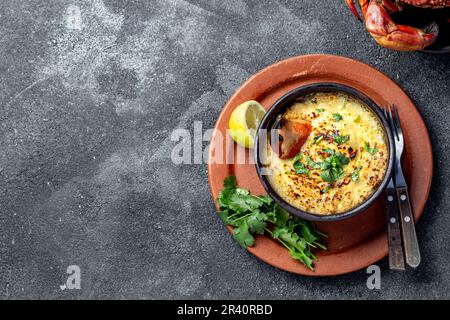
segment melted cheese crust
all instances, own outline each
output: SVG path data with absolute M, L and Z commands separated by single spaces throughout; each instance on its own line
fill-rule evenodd
M 387 169 L 388 155 L 387 140 L 381 123 L 371 110 L 360 101 L 340 93 L 316 93 L 308 96 L 294 104 L 285 112 L 284 117 L 290 119 L 302 119 L 310 121 L 312 125 L 312 131 L 306 142 L 301 149 L 303 156 L 301 161 L 309 170 L 309 174 L 297 174 L 293 167 L 294 159 L 280 160 L 268 143 L 269 182 L 277 193 L 286 201 L 293 206 L 307 212 L 320 215 L 331 215 L 345 212 L 357 206 L 367 199 L 377 188 L 383 179 Z M 306 159 L 319 163 L 330 155 L 323 151 L 328 149 L 341 153 L 350 159 L 349 164 L 343 166 L 345 175 L 333 183 L 324 181 L 321 177 L 322 169 L 310 165 Z M 339 145 L 331 138 L 335 135 L 349 135 L 349 140 Z M 335 118 L 337 113 L 343 117 L 338 122 Z M 357 180 L 351 175 L 359 171 Z M 324 136 L 317 143 L 317 136 Z M 371 150 L 365 147 L 367 143 Z

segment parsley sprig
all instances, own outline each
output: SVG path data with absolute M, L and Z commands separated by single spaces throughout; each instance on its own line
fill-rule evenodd
M 350 139 L 350 135 L 342 135 L 334 134 L 333 136 L 333 140 L 339 145 L 343 144 L 349 141 Z
M 339 152 L 337 153 L 330 149 L 325 150 L 330 156 L 324 159 L 324 160 L 321 164 L 322 173 L 321 171 L 321 177 L 324 181 L 332 183 L 337 181 L 345 176 L 345 172 L 343 168 L 345 164 L 346 165 L 350 163 L 350 159 Z
M 293 164 L 294 171 L 298 174 L 308 174 L 309 170 L 308 166 L 314 169 L 321 169 L 321 178 L 326 182 L 333 183 L 340 179 L 344 178 L 345 176 L 344 166 L 349 164 L 350 159 L 343 154 L 339 152 L 336 153 L 334 150 L 327 148 L 323 151 L 329 155 L 329 156 L 322 161 L 324 162 L 314 162 L 309 156 L 305 156 L 301 153 L 295 156 Z M 307 166 L 301 161 L 304 157 L 305 159 Z
M 291 216 L 268 196 L 257 196 L 253 195 L 247 190 L 238 187 L 234 176 L 229 176 L 224 181 L 224 186 L 217 199 L 220 210 L 219 214 L 224 223 L 234 227 L 233 237 L 244 249 L 255 244 L 254 234 L 269 234 L 272 238 L 277 240 L 288 250 L 291 257 L 302 262 L 305 266 L 314 271 L 314 261 L 318 261 L 317 257 L 310 251 L 315 248 L 326 250 L 326 246 L 318 241 L 323 237 L 327 236 L 314 228 L 314 224 L 297 217 Z
M 309 156 L 305 156 L 306 162 L 308 165 L 309 166 L 315 169 L 320 169 L 321 167 L 321 163 L 317 162 L 314 162 Z
M 303 156 L 300 152 L 294 159 L 293 167 L 295 172 L 298 174 L 307 174 L 309 173 L 309 169 L 301 162 L 301 160 L 303 157 Z

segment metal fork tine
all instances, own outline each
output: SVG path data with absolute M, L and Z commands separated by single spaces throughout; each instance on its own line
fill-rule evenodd
M 389 105 L 385 105 L 383 108 L 385 116 L 388 122 L 388 124 L 392 133 L 393 130 L 391 120 L 390 121 Z
M 394 119 L 396 124 L 396 128 L 397 126 L 400 130 L 401 127 L 398 113 L 396 106 L 395 108 L 395 105 L 393 105 L 394 109 L 393 108 L 394 112 Z
M 396 130 L 399 140 L 403 140 L 403 135 L 401 126 L 399 118 L 399 115 L 396 107 L 394 105 L 394 115 Z
M 394 130 L 392 121 L 391 106 L 390 104 L 387 105 L 387 109 L 386 111 L 388 115 L 389 122 L 389 126 L 390 125 L 392 130 Z
M 388 120 L 391 130 L 392 134 L 394 135 L 394 139 L 396 139 L 396 135 L 394 125 L 392 119 L 391 108 L 389 103 L 386 108 L 386 111 Z
M 393 115 L 394 111 L 394 105 L 390 105 L 390 118 L 392 129 L 394 133 L 395 139 L 398 140 L 399 140 L 399 133 L 397 129 L 397 127 L 395 121 L 395 116 Z

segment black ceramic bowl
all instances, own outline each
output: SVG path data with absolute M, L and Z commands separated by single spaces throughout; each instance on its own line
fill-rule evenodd
M 316 83 L 297 88 L 284 95 L 268 110 L 259 126 L 254 148 L 255 164 L 259 178 L 268 194 L 282 207 L 290 213 L 296 216 L 312 221 L 334 221 L 341 220 L 352 217 L 362 212 L 372 205 L 383 192 L 392 174 L 394 159 L 394 141 L 387 121 L 382 111 L 372 100 L 362 93 L 350 87 L 336 83 Z M 319 215 L 303 211 L 291 205 L 279 196 L 272 187 L 266 175 L 262 173 L 264 166 L 261 157 L 261 148 L 267 148 L 267 140 L 262 138 L 263 134 L 263 130 L 269 130 L 274 127 L 278 116 L 284 113 L 287 108 L 297 99 L 301 97 L 314 92 L 341 92 L 361 101 L 374 113 L 380 121 L 384 129 L 388 144 L 388 152 L 389 152 L 387 169 L 384 177 L 381 183 L 374 193 L 363 202 L 357 206 L 343 213 L 328 215 Z

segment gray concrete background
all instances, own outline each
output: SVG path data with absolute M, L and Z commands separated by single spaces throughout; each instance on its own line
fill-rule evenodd
M 17 298 L 270 298 L 283 299 L 332 298 L 343 299 L 366 298 L 450 298 L 450 237 L 449 233 L 450 133 L 450 57 L 415 53 L 397 53 L 378 47 L 346 8 L 344 2 L 323 0 L 309 1 L 291 0 L 267 1 L 222 0 L 112 1 L 2 0 L 0 13 L 0 298 Z M 381 261 L 382 290 L 368 291 L 365 271 L 332 278 L 308 278 L 285 273 L 257 260 L 234 242 L 216 215 L 208 186 L 206 165 L 174 166 L 169 159 L 172 145 L 168 137 L 173 128 L 193 128 L 193 121 L 202 120 L 204 128 L 212 127 L 223 105 L 237 87 L 253 73 L 281 59 L 306 53 L 333 53 L 362 60 L 391 76 L 411 95 L 424 117 L 432 137 L 435 159 L 435 173 L 431 195 L 423 218 L 417 227 L 424 260 L 418 270 L 399 273 L 388 271 L 386 260 Z M 80 265 L 82 272 L 82 290 L 62 291 L 59 287 L 66 279 L 65 269 L 72 264 Z M 78 7 L 81 13 L 81 28 L 77 30 L 77 22 L 66 18 Z

